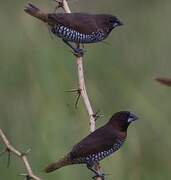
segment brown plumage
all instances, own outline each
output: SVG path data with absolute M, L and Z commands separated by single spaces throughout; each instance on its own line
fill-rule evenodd
M 127 129 L 130 123 L 138 118 L 133 114 L 127 111 L 122 111 L 114 114 L 109 121 L 109 122 L 86 137 L 73 147 L 73 149 L 62 159 L 56 162 L 49 165 L 45 168 L 45 172 L 47 172 L 48 173 L 65 166 L 73 164 L 86 164 L 89 169 L 98 174 L 92 167 L 96 164 L 101 160 L 110 155 L 116 151 L 121 147 L 125 140 L 127 135 Z
M 48 20 L 48 14 L 45 13 L 35 6 L 33 4 L 29 3 L 28 5 L 24 10 L 24 11 L 32 16 L 37 18 L 45 22 L 45 24 Z
M 156 82 L 157 81 L 164 85 L 169 86 L 171 87 L 171 78 L 165 78 L 161 77 L 163 78 L 156 78 Z
M 45 13 L 38 8 L 32 4 L 28 4 L 25 9 L 25 12 L 39 19 L 48 24 L 52 33 L 59 37 L 68 42 L 68 41 L 78 43 L 93 43 L 101 41 L 105 39 L 115 27 L 122 25 L 122 24 L 119 20 L 119 19 L 112 15 L 106 14 L 99 14 L 77 13 Z
M 74 163 L 72 162 L 69 155 L 66 155 L 65 157 L 61 159 L 56 162 L 52 163 L 49 165 L 48 166 L 45 170 L 46 172 L 50 172 L 60 168 L 64 166 L 70 165 Z

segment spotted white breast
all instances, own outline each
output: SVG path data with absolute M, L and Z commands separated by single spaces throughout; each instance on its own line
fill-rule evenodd
M 79 43 L 94 43 L 102 40 L 106 37 L 105 36 L 104 32 L 100 30 L 96 32 L 92 32 L 91 34 L 84 34 L 71 29 L 61 25 L 57 25 L 55 26 L 51 29 L 52 33 L 63 39 L 67 41 Z
M 120 148 L 124 142 L 124 140 L 117 140 L 117 141 L 111 148 L 101 152 L 94 154 L 92 154 L 86 157 L 82 158 L 80 158 L 80 163 L 92 164 L 96 163 L 101 160 L 108 156 L 109 156 L 119 149 L 120 149 Z

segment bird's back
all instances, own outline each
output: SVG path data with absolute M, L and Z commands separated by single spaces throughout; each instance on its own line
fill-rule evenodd
M 79 13 L 49 13 L 48 16 L 49 20 L 53 25 L 58 24 L 62 25 L 69 28 L 81 33 L 88 34 L 92 34 L 90 33 L 95 32 L 102 28 L 103 23 L 106 17 L 110 16 L 111 15 L 101 14 L 97 14 Z
M 96 154 L 101 152 L 106 151 L 110 149 L 114 146 L 117 141 L 124 141 L 125 137 L 126 139 L 126 135 L 125 133 L 121 135 L 121 134 L 111 126 L 109 124 L 97 129 L 97 130 L 86 137 L 81 141 L 73 147 L 72 151 L 70 153 L 72 159 L 89 156 L 91 154 Z

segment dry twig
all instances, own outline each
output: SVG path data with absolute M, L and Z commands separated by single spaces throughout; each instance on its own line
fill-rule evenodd
M 10 157 L 11 153 L 15 155 L 20 158 L 23 162 L 27 173 L 25 174 L 20 174 L 21 176 L 25 176 L 27 180 L 41 180 L 40 178 L 34 175 L 31 167 L 28 161 L 27 156 L 27 155 L 30 151 L 30 149 L 23 153 L 22 153 L 16 149 L 12 146 L 7 138 L 3 132 L 1 128 L 0 131 L 0 138 L 1 138 L 3 143 L 6 147 L 5 151 L 4 151 L 1 153 L 0 154 L 1 155 L 5 153 L 8 153 L 8 167 L 10 162 Z

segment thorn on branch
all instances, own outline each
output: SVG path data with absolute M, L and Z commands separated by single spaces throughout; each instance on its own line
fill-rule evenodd
M 77 95 L 76 102 L 75 103 L 75 107 L 77 110 L 79 100 L 81 95 L 81 89 L 79 88 L 77 89 L 76 89 L 65 91 L 67 92 L 76 93 Z
M 75 104 L 75 108 L 77 109 L 79 100 L 81 95 L 81 92 L 79 92 L 77 96 Z
M 95 120 L 95 121 L 99 118 L 105 116 L 102 114 L 100 114 L 100 110 L 97 111 L 97 112 L 92 115 Z
M 0 156 L 3 156 L 6 152 L 8 156 L 6 157 L 8 157 L 7 162 L 7 168 L 11 167 L 10 166 L 11 157 L 11 153 L 10 149 L 6 148 L 5 150 L 0 153 Z
M 8 155 L 7 166 L 8 169 L 10 166 L 11 157 L 11 153 L 10 149 L 7 148 L 6 151 Z
M 6 152 L 8 156 L 7 157 L 7 168 L 11 167 L 10 166 L 11 156 L 11 152 L 9 148 L 6 148 L 5 150 L 0 153 L 0 156 L 4 155 Z
M 25 153 L 27 155 L 29 152 L 30 154 L 31 149 L 30 147 Z
M 31 148 L 29 148 L 26 152 L 22 152 L 21 155 L 22 157 L 27 155 L 31 150 Z
M 57 3 L 59 4 L 55 7 L 54 12 L 54 14 L 57 10 L 57 9 L 61 8 L 64 9 L 63 0 L 59 1 L 61 0 L 52 0 Z

